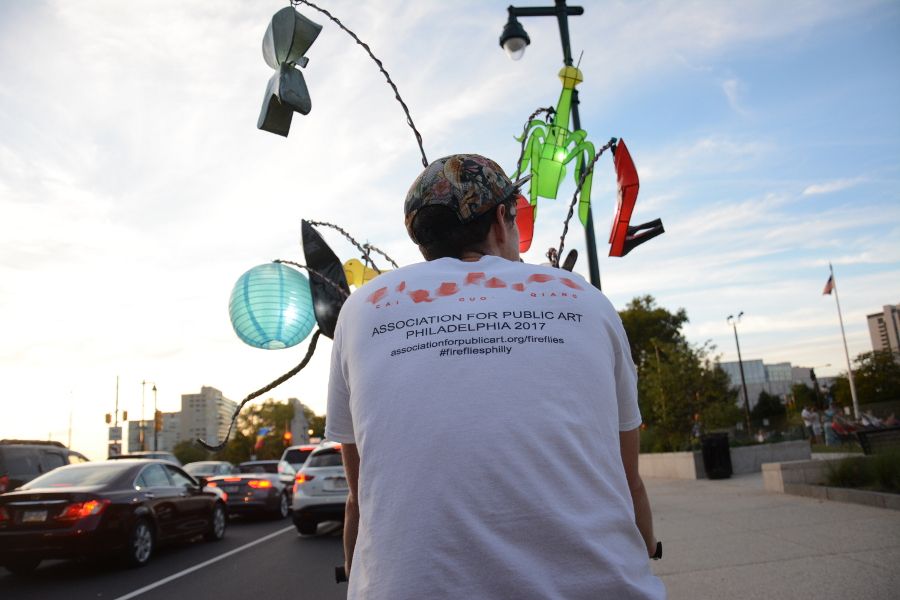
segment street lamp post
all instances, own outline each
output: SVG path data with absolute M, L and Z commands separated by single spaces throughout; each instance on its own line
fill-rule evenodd
M 725 321 L 733 327 L 738 356 L 739 368 L 743 392 L 744 400 L 745 416 L 748 435 L 750 434 L 751 430 L 750 413 L 748 395 L 743 366 L 739 342 L 737 330 L 736 326 L 744 313 L 740 311 L 735 319 L 734 315 L 729 315 Z
M 154 442 L 153 447 L 154 451 L 158 451 L 158 429 L 156 420 L 158 412 L 157 407 L 157 388 L 155 382 L 152 388 L 154 403 Z
M 144 418 L 145 414 L 145 389 L 146 381 L 142 381 L 141 411 L 141 415 L 139 431 L 139 438 L 141 452 L 146 450 L 145 443 L 145 422 Z
M 139 435 L 141 451 L 146 451 L 146 434 L 145 411 L 145 386 L 148 384 L 152 384 L 152 391 L 154 395 L 154 422 L 155 424 L 156 406 L 156 396 L 157 390 L 154 382 L 144 380 L 141 382 L 142 386 L 141 417 Z M 157 450 L 157 439 L 154 425 L 154 450 Z
M 555 0 L 555 7 L 508 7 L 508 20 L 500 39 L 500 44 L 511 59 L 518 60 L 523 56 L 525 49 L 530 43 L 529 37 L 516 17 L 555 16 L 558 22 L 565 66 L 573 66 L 573 61 L 570 46 L 568 16 L 578 16 L 584 13 L 583 6 L 566 6 L 566 0 Z M 585 231 L 590 282 L 600 290 L 601 285 L 595 235 L 591 208 L 589 206 Z M 573 89 L 571 108 L 573 126 L 575 130 L 581 129 L 579 110 L 579 97 L 577 89 Z

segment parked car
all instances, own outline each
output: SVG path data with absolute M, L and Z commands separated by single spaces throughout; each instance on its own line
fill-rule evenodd
M 30 482 L 16 491 L 0 495 L 0 564 L 16 574 L 26 574 L 35 570 L 42 560 L 113 554 L 124 558 L 129 565 L 138 567 L 147 564 L 158 545 L 202 535 L 209 541 L 221 540 L 225 534 L 227 511 L 221 495 L 201 488 L 202 483 L 195 480 L 177 466 L 162 460 L 133 460 L 124 459 L 61 467 Z
M 309 535 L 315 534 L 319 523 L 326 521 L 344 521 L 345 507 L 349 490 L 343 465 L 340 444 L 327 443 L 312 452 L 301 469 L 296 475 L 293 490 L 293 521 L 300 534 Z
M 13 490 L 39 476 L 61 466 L 88 462 L 87 458 L 80 453 L 70 450 L 60 442 L 4 439 L 0 441 L 0 494 Z
M 157 459 L 167 461 L 178 466 L 182 466 L 182 464 L 178 458 L 170 452 L 164 451 L 137 451 L 124 454 L 116 455 L 107 457 L 109 460 L 130 459 Z
M 316 444 L 305 444 L 301 445 L 297 445 L 286 448 L 282 455 L 281 460 L 290 463 L 295 472 L 300 470 L 311 452 L 318 447 Z
M 227 503 L 230 514 L 267 514 L 277 519 L 284 519 L 289 513 L 291 505 L 292 484 L 294 472 L 288 463 L 276 460 L 245 461 L 238 465 L 239 473 L 230 475 L 213 477 L 208 480 L 207 485 L 218 487 L 228 495 Z
M 238 468 L 230 462 L 224 461 L 201 461 L 189 463 L 183 467 L 186 472 L 195 477 L 204 477 L 208 478 L 217 476 L 234 474 L 239 472 Z

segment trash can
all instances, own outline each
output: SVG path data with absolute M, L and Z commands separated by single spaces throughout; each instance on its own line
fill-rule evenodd
M 719 479 L 730 478 L 733 472 L 731 463 L 729 443 L 727 433 L 711 433 L 701 437 L 701 449 L 704 467 L 708 479 Z

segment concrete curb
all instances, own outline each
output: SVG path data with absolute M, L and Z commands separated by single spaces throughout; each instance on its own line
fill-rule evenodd
M 845 488 L 823 486 L 828 460 L 810 460 L 779 463 L 767 463 L 762 465 L 764 487 L 767 491 L 846 503 L 859 504 L 893 510 L 900 510 L 900 494 L 895 494 Z

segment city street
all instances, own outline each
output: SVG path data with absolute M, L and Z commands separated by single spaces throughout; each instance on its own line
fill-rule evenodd
M 299 537 L 290 519 L 276 520 L 231 520 L 224 540 L 218 543 L 194 542 L 161 548 L 144 569 L 130 569 L 104 562 L 46 561 L 31 578 L 18 578 L 0 567 L 0 587 L 4 598 L 20 600 L 88 599 L 125 600 L 130 598 L 169 600 L 174 596 L 181 598 L 214 598 L 218 600 L 245 598 L 312 598 L 326 600 L 345 598 L 347 586 L 334 583 L 334 566 L 343 563 L 341 529 L 337 525 L 323 524 L 317 537 Z

